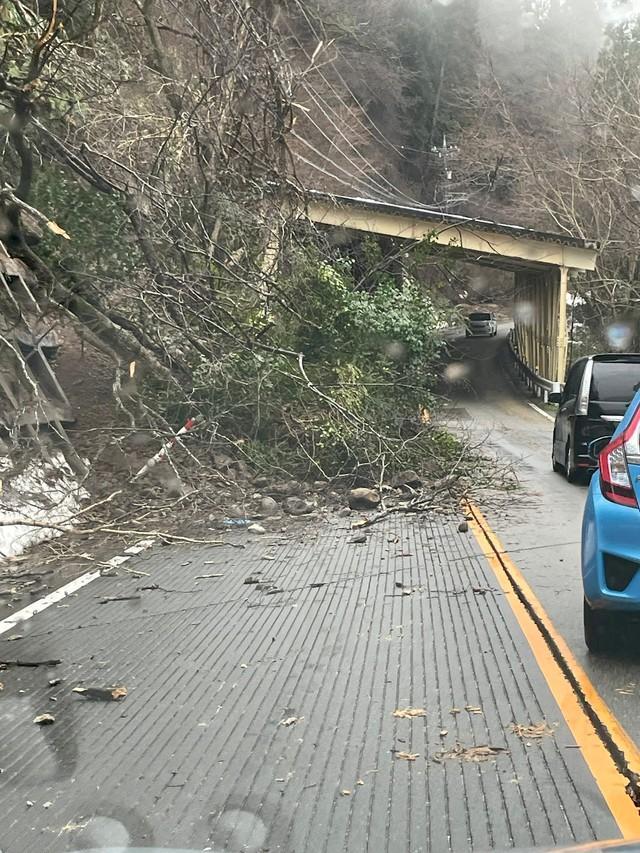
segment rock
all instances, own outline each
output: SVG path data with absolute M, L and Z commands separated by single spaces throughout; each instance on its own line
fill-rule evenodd
M 225 453 L 212 453 L 212 460 L 215 467 L 219 470 L 223 470 L 229 468 L 233 462 L 233 459 Z
M 325 481 L 319 480 L 317 480 L 313 482 L 313 488 L 317 490 L 321 490 L 327 487 L 328 483 Z
M 260 503 L 260 510 L 263 515 L 267 516 L 271 516 L 279 514 L 280 510 L 279 504 L 272 497 L 263 497 Z
M 348 507 L 343 507 L 338 510 L 337 510 L 336 514 L 337 516 L 342 518 L 347 517 L 351 515 L 351 509 Z
M 266 533 L 266 529 L 260 524 L 255 523 L 248 526 L 247 530 L 252 533 L 261 535 Z
M 295 497 L 288 497 L 283 503 L 283 507 L 286 512 L 291 515 L 298 516 L 306 515 L 314 511 L 314 506 L 304 499 Z
M 351 545 L 352 544 L 361 544 L 366 543 L 367 537 L 365 533 L 355 533 L 349 541 Z
M 277 483 L 264 487 L 263 491 L 267 494 L 275 496 L 288 496 L 299 495 L 302 491 L 302 486 L 298 481 L 292 480 L 285 483 Z
M 458 531 L 462 533 L 466 533 L 469 529 L 469 525 L 467 521 L 462 521 L 458 526 Z
M 399 472 L 392 478 L 392 485 L 396 488 L 404 486 L 408 486 L 412 488 L 420 488 L 423 484 L 422 480 L 415 470 L 411 469 L 407 469 Z
M 226 516 L 229 518 L 245 518 L 246 514 L 245 510 L 238 505 L 231 505 L 226 512 Z
M 268 477 L 264 476 L 258 476 L 253 479 L 253 484 L 256 489 L 262 489 L 268 486 L 270 481 Z
M 348 504 L 351 509 L 371 509 L 376 507 L 380 502 L 380 496 L 378 492 L 372 489 L 366 488 L 355 488 L 350 491 L 348 498 Z

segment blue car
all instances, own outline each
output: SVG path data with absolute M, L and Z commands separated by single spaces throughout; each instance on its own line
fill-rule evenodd
M 640 501 L 640 391 L 635 396 L 608 444 L 601 451 L 598 458 L 598 469 L 592 478 L 584 513 L 582 533 L 582 571 L 584 591 L 584 632 L 586 644 L 591 652 L 604 651 L 612 645 L 617 627 L 616 616 L 626 612 L 640 614 Z M 608 441 L 600 439 L 600 446 Z

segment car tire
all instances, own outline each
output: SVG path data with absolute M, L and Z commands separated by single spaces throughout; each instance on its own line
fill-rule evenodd
M 569 440 L 566 450 L 565 459 L 564 471 L 567 482 L 571 484 L 577 483 L 581 478 L 581 471 L 575 467 L 574 454 L 571 440 Z
M 612 649 L 613 644 L 613 639 L 611 635 L 611 621 L 607 612 L 593 609 L 584 598 L 583 607 L 584 640 L 588 650 L 592 653 L 597 654 L 605 652 Z
M 555 455 L 552 451 L 552 466 L 554 473 L 560 474 L 564 474 L 564 468 L 562 464 L 557 462 Z

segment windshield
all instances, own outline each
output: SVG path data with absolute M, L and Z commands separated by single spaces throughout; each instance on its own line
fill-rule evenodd
M 638 435 L 624 435 L 602 459 L 594 458 L 639 384 L 640 338 L 640 0 L 0 0 L 0 853 L 169 850 L 231 853 L 491 853 L 553 849 L 640 837 L 640 532 Z M 592 406 L 583 398 L 594 360 Z

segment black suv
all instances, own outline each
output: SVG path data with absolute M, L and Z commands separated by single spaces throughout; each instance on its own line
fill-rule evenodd
M 594 462 L 588 452 L 589 444 L 597 438 L 611 436 L 640 385 L 640 354 L 600 354 L 579 359 L 571 366 L 563 392 L 549 394 L 549 401 L 560 404 L 554 427 L 552 457 L 554 471 L 563 471 L 569 482 L 575 482 L 584 473 L 595 468 Z

